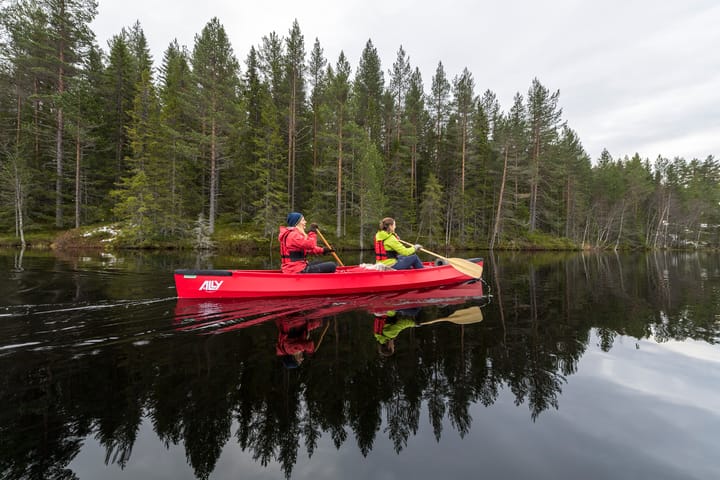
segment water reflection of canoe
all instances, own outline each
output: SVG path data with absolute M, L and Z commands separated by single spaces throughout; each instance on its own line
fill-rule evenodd
M 475 301 L 485 303 L 488 299 L 484 292 L 482 281 L 471 281 L 458 284 L 396 292 L 382 292 L 367 294 L 332 296 L 314 296 L 280 299 L 275 298 L 233 299 L 222 298 L 214 299 L 201 299 L 179 298 L 175 310 L 175 326 L 182 330 L 210 330 L 214 333 L 246 327 L 278 318 L 301 314 L 306 319 L 323 318 L 354 310 L 362 310 L 371 313 L 381 313 L 390 310 L 408 309 L 436 305 L 440 306 L 462 304 Z
M 174 275 L 177 294 L 179 298 L 206 298 L 210 299 L 225 298 L 290 297 L 343 295 L 384 292 L 395 292 L 450 285 L 468 281 L 471 277 L 451 264 L 437 265 L 428 261 L 423 269 L 379 271 L 361 266 L 339 266 L 336 273 L 324 274 L 284 274 L 277 270 L 176 270 Z M 482 271 L 483 259 L 475 259 L 468 261 L 458 258 L 472 266 L 478 265 Z

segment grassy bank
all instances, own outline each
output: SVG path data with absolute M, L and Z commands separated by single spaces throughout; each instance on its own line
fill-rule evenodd
M 198 246 L 222 253 L 249 253 L 266 250 L 277 246 L 277 239 L 263 236 L 254 228 L 230 222 L 218 223 L 212 235 L 198 234 L 192 231 L 171 240 L 139 240 L 133 232 L 127 233 L 115 225 L 109 224 L 89 226 L 62 231 L 50 229 L 26 232 L 25 238 L 28 248 L 39 249 L 74 250 L 96 249 L 109 251 L 117 250 L 194 250 Z M 599 249 L 580 245 L 566 238 L 552 236 L 536 232 L 530 232 L 497 242 L 495 250 L 526 251 L 576 251 L 586 249 Z M 353 251 L 360 250 L 357 238 L 336 239 L 333 235 L 326 232 L 324 237 L 339 251 Z M 469 249 L 476 250 L 487 249 L 487 244 L 456 244 L 448 246 L 442 245 L 424 244 L 427 248 L 460 251 Z M 20 248 L 20 240 L 12 234 L 0 235 L 0 247 L 9 248 Z M 621 250 L 638 250 L 638 246 L 621 245 L 617 246 Z M 364 248 L 373 248 L 369 239 Z

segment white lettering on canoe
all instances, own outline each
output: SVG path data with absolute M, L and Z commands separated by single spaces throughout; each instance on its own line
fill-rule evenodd
M 209 291 L 218 291 L 223 283 L 223 281 L 207 280 L 202 283 L 202 284 L 199 288 L 200 291 L 204 290 Z

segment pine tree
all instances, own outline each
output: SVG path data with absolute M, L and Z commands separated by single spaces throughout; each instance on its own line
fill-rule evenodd
M 561 130 L 559 149 L 563 164 L 562 178 L 564 178 L 563 199 L 564 206 L 563 213 L 565 221 L 563 235 L 580 242 L 582 235 L 582 228 L 587 211 L 587 182 L 590 177 L 591 164 L 589 156 L 585 152 L 575 131 L 566 126 Z
M 130 121 L 130 112 L 135 95 L 137 80 L 134 69 L 134 63 L 125 32 L 112 37 L 109 42 L 110 50 L 108 64 L 105 72 L 104 97 L 106 99 L 104 131 L 100 132 L 104 141 L 100 148 L 106 147 L 108 152 L 114 160 L 113 165 L 108 165 L 103 171 L 104 181 L 100 188 L 107 191 L 123 176 L 127 173 L 127 167 L 124 163 L 124 159 L 131 153 L 127 136 L 126 128 Z
M 624 193 L 622 187 L 622 172 L 619 165 L 605 148 L 601 153 L 597 164 L 593 169 L 593 202 L 587 216 L 589 236 L 592 236 L 592 243 L 599 248 L 606 247 L 617 238 L 617 226 L 621 211 Z
M 254 152 L 257 162 L 252 168 L 252 182 L 255 201 L 253 203 L 255 214 L 254 220 L 262 229 L 264 235 L 269 236 L 275 233 L 277 227 L 284 219 L 284 212 L 288 201 L 287 192 L 283 186 L 284 177 L 282 165 L 285 159 L 282 151 L 283 137 L 275 105 L 267 85 L 262 83 L 256 93 L 259 104 L 260 119 L 256 125 L 258 128 L 253 136 Z
M 126 160 L 131 169 L 129 177 L 124 177 L 112 193 L 117 202 L 113 211 L 124 224 L 123 236 L 125 241 L 135 246 L 149 245 L 153 240 L 160 239 L 176 231 L 170 186 L 173 177 L 167 175 L 168 169 L 167 157 L 160 155 L 161 147 L 160 108 L 155 88 L 150 79 L 150 73 L 147 69 L 141 77 L 131 113 L 131 121 L 128 131 L 132 155 Z
M 277 226 L 284 218 L 282 212 L 287 210 L 287 177 L 285 176 L 287 160 L 283 152 L 284 145 L 281 125 L 276 103 L 271 94 L 272 87 L 269 79 L 273 78 L 271 65 L 278 62 L 263 63 L 262 56 L 252 46 L 247 58 L 243 86 L 243 104 L 246 118 L 245 127 L 241 131 L 241 172 L 248 186 L 246 208 L 248 215 L 260 228 L 265 236 L 277 235 Z M 272 42 L 266 37 L 265 45 L 268 49 L 264 53 L 269 60 L 272 51 L 280 52 L 280 45 Z
M 435 74 L 432 79 L 431 90 L 428 101 L 428 107 L 433 125 L 433 151 L 432 164 L 430 169 L 438 178 L 443 166 L 444 158 L 444 148 L 443 143 L 445 130 L 447 126 L 448 118 L 450 111 L 450 98 L 451 86 L 446 76 L 442 62 L 439 62 Z
M 15 236 L 20 240 L 21 247 L 25 249 L 26 243 L 25 236 L 26 208 L 29 186 L 31 179 L 30 172 L 22 158 L 17 152 L 9 149 L 14 147 L 8 147 L 7 139 L 3 139 L 2 148 L 0 148 L 0 153 L 3 159 L 0 163 L 0 199 L 2 199 L 1 205 L 6 206 L 12 206 L 12 217 L 14 221 Z
M 64 99 L 67 81 L 77 74 L 80 60 L 87 51 L 90 46 L 94 36 L 89 26 L 97 13 L 97 2 L 93 0 L 44 0 L 43 4 L 48 13 L 49 33 L 49 39 L 54 48 L 54 57 L 46 59 L 51 63 L 54 74 L 52 78 L 56 112 L 55 125 L 55 164 L 56 168 L 55 207 L 55 225 L 60 228 L 63 223 L 64 144 L 65 129 L 64 110 Z
M 203 148 L 202 155 L 207 160 L 208 177 L 207 181 L 208 191 L 208 218 L 210 233 L 214 233 L 220 182 L 220 172 L 226 157 L 233 116 L 238 100 L 237 95 L 239 84 L 239 65 L 234 56 L 227 34 L 217 18 L 213 18 L 206 24 L 200 35 L 196 36 L 192 57 L 194 79 L 198 87 L 197 100 L 201 124 L 200 129 L 197 133 L 200 144 Z
M 299 23 L 295 20 L 286 41 L 285 72 L 286 88 L 288 92 L 287 127 L 288 190 L 290 205 L 290 210 L 295 210 L 296 200 L 296 172 L 298 168 L 298 133 L 302 126 L 300 121 L 303 117 L 305 100 L 305 57 L 304 38 L 300 31 Z
M 261 45 L 258 51 L 259 65 L 262 81 L 266 86 L 272 102 L 272 110 L 276 118 L 265 118 L 265 122 L 272 126 L 271 130 L 277 128 L 279 132 L 287 132 L 287 122 L 288 96 L 287 85 L 284 81 L 285 77 L 285 56 L 283 39 L 273 31 L 268 35 L 263 37 Z M 264 133 L 263 138 L 264 148 L 274 148 L 278 151 L 268 151 L 264 150 L 262 155 L 267 159 L 285 158 L 284 165 L 275 167 L 276 171 L 272 172 L 273 177 L 284 175 L 285 185 L 282 192 L 275 194 L 288 200 L 283 210 L 291 210 L 290 203 L 290 187 L 291 173 L 288 168 L 287 146 L 286 137 L 279 142 L 269 141 L 270 131 Z
M 24 215 L 25 225 L 32 221 L 31 212 L 38 220 L 55 215 L 48 207 L 54 204 L 52 196 L 54 177 L 41 171 L 53 160 L 47 153 L 51 148 L 53 112 L 49 105 L 51 96 L 50 81 L 53 73 L 46 59 L 54 55 L 49 40 L 47 13 L 35 2 L 17 2 L 2 9 L 0 19 L 2 30 L 2 57 L 8 60 L 2 63 L 3 80 L 7 80 L 7 88 L 2 89 L 3 95 L 13 95 L 12 99 L 3 97 L 3 110 L 7 115 L 2 115 L 3 126 L 2 133 L 8 135 L 2 144 L 9 155 L 14 155 L 23 160 L 19 165 L 28 181 Z M 17 219 L 17 211 L 12 216 Z
M 502 159 L 502 171 L 499 184 L 499 189 L 492 230 L 490 237 L 489 246 L 490 250 L 493 250 L 502 230 L 503 213 L 505 204 L 505 192 L 507 183 L 510 148 L 510 135 L 509 120 L 503 117 L 496 118 L 494 133 L 495 140 L 500 152 Z
M 381 152 L 382 150 L 382 97 L 384 90 L 384 78 L 379 55 L 369 39 L 362 53 L 354 81 L 353 88 L 356 108 L 354 120 L 357 125 L 364 129 Z
M 384 185 L 388 203 L 388 209 L 410 232 L 416 228 L 415 189 L 415 165 L 416 157 L 413 156 L 416 139 L 405 138 L 411 133 L 415 134 L 416 125 L 408 124 L 406 114 L 407 101 L 412 79 L 412 70 L 407 56 L 402 46 L 398 51 L 396 60 L 389 72 L 390 80 L 388 88 L 385 94 L 385 120 L 386 134 L 385 139 L 386 153 Z M 417 90 L 412 100 L 417 103 Z M 413 104 L 412 108 L 417 108 L 417 104 Z
M 133 62 L 134 78 L 134 84 L 140 83 L 145 72 L 149 72 L 151 81 L 154 77 L 153 66 L 153 61 L 147 40 L 139 20 L 128 29 L 123 28 L 123 33 L 127 41 Z
M 528 167 L 529 143 L 527 116 L 527 109 L 523 95 L 516 93 L 509 115 L 507 129 L 509 161 L 509 181 L 512 187 L 512 208 L 510 212 L 516 226 L 522 224 L 527 228 L 527 204 L 521 200 L 528 197 L 527 185 L 529 185 L 530 172 Z
M 470 199 L 470 211 L 477 211 L 472 217 L 474 224 L 474 240 L 479 241 L 486 239 L 490 236 L 494 208 L 499 190 L 498 185 L 500 180 L 504 162 L 500 155 L 500 149 L 494 140 L 495 130 L 502 114 L 496 94 L 490 90 L 486 90 L 476 104 L 472 122 L 472 133 L 473 137 L 471 163 L 469 170 L 469 181 L 467 188 L 476 194 L 474 199 Z
M 394 129 L 397 143 L 400 142 L 402 128 L 401 128 L 404 115 L 404 111 L 407 95 L 410 88 L 411 82 L 412 69 L 409 60 L 402 46 L 400 46 L 397 55 L 396 60 L 393 64 L 392 68 L 389 72 L 390 78 L 388 89 L 392 97 L 395 106 L 394 117 Z
M 357 154 L 357 161 L 353 163 L 356 170 L 353 175 L 357 183 L 355 187 L 357 203 L 357 216 L 359 224 L 359 248 L 364 249 L 366 245 L 366 237 L 370 237 L 368 232 L 373 232 L 378 219 L 378 212 L 384 211 L 385 201 L 382 182 L 384 171 L 382 156 L 365 132 L 358 132 L 359 137 L 354 148 Z
M 459 216 L 459 229 L 461 233 L 461 240 L 465 241 L 465 206 L 467 202 L 465 187 L 466 183 L 466 175 L 468 159 L 468 150 L 471 134 L 471 117 L 473 113 L 475 104 L 474 81 L 468 69 L 464 68 L 460 76 L 456 77 L 453 83 L 453 87 L 455 114 L 458 119 L 459 134 L 458 138 L 460 142 L 459 149 L 460 162 L 459 169 L 459 194 L 461 202 Z
M 443 189 L 436 176 L 431 173 L 428 177 L 427 181 L 424 187 L 420 207 L 420 218 L 418 235 L 426 239 L 426 243 L 430 245 L 436 244 L 440 240 L 443 233 L 438 226 L 438 219 L 445 217 L 443 197 Z
M 95 173 L 92 168 L 93 162 L 86 166 L 88 150 L 93 150 L 97 142 L 97 131 L 103 120 L 103 107 L 99 89 L 103 73 L 102 54 L 98 48 L 92 48 L 84 60 L 84 64 L 79 74 L 69 80 L 66 103 L 66 110 L 67 130 L 74 146 L 74 202 L 75 208 L 74 225 L 77 229 L 83 222 L 83 218 L 95 219 L 98 215 L 91 215 L 87 212 L 88 196 L 92 194 Z M 91 151 L 90 159 L 98 158 L 95 152 Z
M 192 102 L 194 91 L 189 61 L 189 54 L 184 47 L 180 47 L 177 41 L 173 41 L 164 53 L 163 61 L 160 70 L 160 86 L 159 95 L 161 107 L 160 122 L 161 127 L 160 154 L 168 163 L 167 177 L 169 182 L 167 195 L 171 214 L 176 218 L 175 226 L 177 235 L 183 235 L 187 230 L 185 218 L 191 218 L 202 212 L 197 206 L 202 205 L 202 187 L 197 180 L 202 177 L 201 171 L 193 160 L 199 154 L 196 145 L 190 139 L 191 133 L 196 125 L 195 116 L 195 108 Z
M 351 87 L 349 80 L 351 68 L 343 52 L 341 50 L 335 69 L 328 69 L 328 97 L 331 119 L 334 129 L 332 133 L 335 147 L 332 155 L 336 160 L 336 196 L 335 200 L 336 208 L 336 237 L 343 237 L 343 211 L 344 207 L 343 196 L 343 172 L 345 167 L 344 163 L 344 147 L 347 124 L 349 115 L 348 108 L 348 103 L 351 92 Z
M 33 165 L 28 165 L 39 174 L 33 188 L 33 210 L 44 212 L 48 193 L 52 190 L 54 197 L 54 220 L 56 227 L 63 224 L 63 209 L 65 201 L 64 187 L 66 171 L 65 159 L 66 149 L 65 113 L 68 84 L 81 70 L 81 61 L 87 53 L 92 44 L 93 35 L 88 26 L 96 14 L 97 4 L 91 0 L 45 0 L 36 2 L 23 0 L 3 9 L 2 20 L 8 31 L 10 44 L 10 58 L 15 68 L 17 102 L 16 117 L 16 145 L 21 143 L 32 149 Z M 23 105 L 32 102 L 32 129 L 34 138 L 32 144 L 22 137 L 23 125 L 28 120 Z M 56 166 L 54 176 L 40 173 L 49 160 Z M 40 183 L 48 180 L 54 181 L 54 188 L 50 189 Z M 45 151 L 52 151 L 52 158 L 45 158 Z
M 529 231 L 534 231 L 537 227 L 540 214 L 540 200 L 544 182 L 552 178 L 545 169 L 545 164 L 548 160 L 550 147 L 557 141 L 557 129 L 559 125 L 562 111 L 558 106 L 559 91 L 552 93 L 535 78 L 528 92 L 528 122 L 530 130 L 530 188 L 529 211 Z
M 419 178 L 419 170 L 418 166 L 421 156 L 422 144 L 422 139 L 426 137 L 428 132 L 426 127 L 428 123 L 429 117 L 425 107 L 424 87 L 420 71 L 417 67 L 410 77 L 408 89 L 405 99 L 405 117 L 404 121 L 406 125 L 405 130 L 407 133 L 405 139 L 409 148 L 410 165 L 409 180 L 410 193 L 411 204 L 415 207 L 418 198 Z
M 312 119 L 312 143 L 313 189 L 318 187 L 315 175 L 320 162 L 319 158 L 320 148 L 320 128 L 322 120 L 322 113 L 323 97 L 326 87 L 326 69 L 327 61 L 324 56 L 319 40 L 316 38 L 308 65 L 309 81 L 311 87 L 310 98 L 310 108 Z

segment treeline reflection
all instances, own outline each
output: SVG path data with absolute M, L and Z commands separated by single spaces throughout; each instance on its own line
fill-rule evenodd
M 95 349 L 32 350 L 19 348 L 0 355 L 0 472 L 3 478 L 77 478 L 69 467 L 87 439 L 94 438 L 106 449 L 105 463 L 127 467 L 143 420 L 147 418 L 164 446 L 183 445 L 188 462 L 197 478 L 209 478 L 227 442 L 235 442 L 263 466 L 277 461 L 289 478 L 301 450 L 312 456 L 321 438 L 327 435 L 337 448 L 352 442 L 367 456 L 379 436 L 386 436 L 400 453 L 426 417 L 438 442 L 448 426 L 464 437 L 472 427 L 471 406 L 493 404 L 504 389 L 511 391 L 517 405 L 526 405 L 532 421 L 545 410 L 561 408 L 562 386 L 575 371 L 592 338 L 599 338 L 601 349 L 611 349 L 616 336 L 718 342 L 720 327 L 717 322 L 720 263 L 717 256 L 683 255 L 642 255 L 624 257 L 593 255 L 567 256 L 547 254 L 516 261 L 511 257 L 486 262 L 493 301 L 482 309 L 483 321 L 462 326 L 448 322 L 404 329 L 397 336 L 393 355 L 379 355 L 375 330 L 376 314 L 358 309 L 319 318 L 303 335 L 314 344 L 297 368 L 289 368 L 278 353 L 280 315 L 269 321 L 216 334 L 174 327 L 142 343 L 120 342 Z M 427 305 L 410 316 L 417 324 L 446 317 L 469 305 Z

